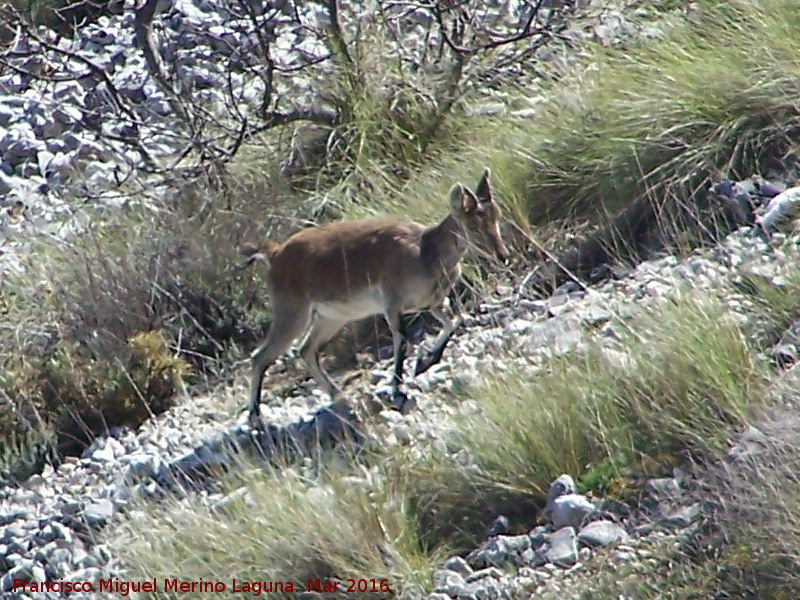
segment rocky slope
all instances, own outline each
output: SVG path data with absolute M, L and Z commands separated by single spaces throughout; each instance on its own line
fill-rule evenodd
M 250 435 L 245 425 L 230 431 L 231 413 L 241 423 L 247 373 L 242 372 L 235 386 L 204 397 L 190 399 L 136 431 L 119 430 L 99 440 L 81 456 L 31 478 L 19 487 L 0 490 L 0 553 L 3 571 L 0 587 L 9 594 L 16 578 L 28 581 L 92 582 L 97 590 L 101 579 L 126 576 L 121 564 L 101 541 L 117 522 L 133 517 L 127 512 L 133 498 L 158 496 L 176 466 L 192 469 L 225 456 L 212 451 L 224 436 L 245 439 Z M 683 260 L 670 255 L 644 262 L 625 276 L 588 290 L 566 291 L 546 300 L 529 300 L 517 289 L 498 290 L 496 297 L 475 308 L 441 364 L 408 384 L 418 407 L 404 415 L 388 409 L 380 413 L 366 433 L 366 443 L 382 447 L 440 439 L 446 442 L 452 413 L 478 408 L 450 400 L 449 388 L 517 362 L 535 366 L 538 357 L 577 351 L 589 336 L 615 337 L 612 315 L 629 314 L 688 290 L 720 291 L 744 270 L 778 283 L 787 267 L 798 260 L 800 237 L 774 236 L 772 248 L 746 227 L 726 237 L 718 246 L 694 253 Z M 568 475 L 554 483 L 554 498 L 546 514 L 546 523 L 525 536 L 506 536 L 502 519 L 495 523 L 492 537 L 465 559 L 455 557 L 444 563 L 434 578 L 434 600 L 450 598 L 497 598 L 527 592 L 558 591 L 600 564 L 647 563 L 654 545 L 678 543 L 691 535 L 701 514 L 699 506 L 685 492 L 692 485 L 689 478 L 650 481 L 641 506 L 622 507 L 577 496 Z M 265 420 L 276 425 L 274 431 L 301 433 L 310 416 L 327 404 L 311 383 L 291 387 L 300 375 L 293 364 L 285 364 L 269 377 L 274 394 L 278 379 L 290 384 L 292 391 L 280 394 L 281 403 L 264 407 Z M 368 398 L 387 376 L 388 361 L 362 368 L 348 387 L 350 399 Z M 745 315 L 746 300 L 731 293 L 724 297 L 730 308 Z M 785 353 L 797 352 L 799 339 L 782 341 Z M 223 496 L 211 492 L 206 501 L 219 502 Z M 60 597 L 56 593 L 16 597 Z M 97 597 L 89 592 L 71 597 Z
M 535 299 L 525 287 L 525 272 L 473 308 L 441 364 L 408 383 L 417 406 L 405 414 L 379 408 L 370 401 L 388 378 L 388 360 L 375 365 L 365 358 L 348 383 L 348 401 L 331 411 L 324 398 L 290 358 L 278 364 L 268 377 L 269 393 L 281 400 L 263 408 L 268 432 L 254 436 L 242 422 L 247 373 L 240 372 L 234 385 L 202 397 L 189 399 L 135 431 L 117 430 L 95 442 L 80 458 L 69 458 L 56 469 L 49 467 L 20 486 L 0 489 L 0 592 L 11 598 L 59 598 L 59 592 L 14 592 L 14 581 L 90 583 L 94 591 L 73 593 L 70 598 L 98 598 L 99 580 L 127 576 L 109 541 L 121 522 L 136 518 L 136 502 L 157 500 L 168 490 L 197 494 L 184 475 L 202 476 L 204 467 L 226 463 L 230 442 L 262 454 L 276 452 L 282 442 L 315 443 L 318 429 L 333 442 L 343 433 L 357 433 L 365 445 L 383 449 L 432 441 L 446 450 L 454 413 L 480 410 L 470 402 L 455 403 L 452 391 L 515 364 L 533 368 L 546 357 L 580 351 L 587 339 L 615 339 L 615 320 L 693 289 L 717 294 L 745 270 L 778 285 L 788 268 L 798 260 L 800 237 L 792 228 L 789 201 L 785 222 L 774 226 L 765 211 L 769 242 L 753 228 L 745 225 L 713 246 L 683 258 L 667 255 L 645 261 L 636 268 L 589 288 L 568 284 L 550 299 Z M 528 594 L 564 593 L 597 571 L 624 565 L 645 569 L 657 561 L 655 549 L 687 541 L 704 515 L 690 492 L 693 488 L 692 478 L 676 472 L 675 477 L 650 482 L 640 505 L 628 506 L 577 496 L 568 476 L 557 481 L 544 524 L 524 536 L 508 536 L 501 517 L 487 534 L 487 541 L 468 556 L 447 559 L 434 576 L 432 600 L 451 598 L 497 598 Z M 90 78 L 45 89 L 28 86 L 23 72 L 8 72 L 0 80 L 4 96 L 0 100 L 0 220 L 2 269 L 18 269 L 14 256 L 24 250 L 31 234 L 62 237 L 78 232 L 84 223 L 63 199 L 81 186 L 93 193 L 110 187 L 101 197 L 106 207 L 123 200 L 113 188 L 118 174 L 113 158 L 84 124 L 80 112 L 87 102 L 99 102 L 96 80 Z M 130 17 L 118 16 L 82 30 L 76 44 L 99 64 L 110 64 L 116 90 L 135 96 L 144 64 L 128 53 Z M 174 17 L 168 23 L 191 51 L 191 30 L 215 20 L 207 3 L 174 2 L 161 6 Z M 608 14 L 581 34 L 610 39 L 631 34 L 636 27 L 619 14 Z M 800 343 L 795 326 L 774 349 L 775 360 L 788 367 L 797 359 Z M 141 114 L 152 118 L 169 113 L 163 91 L 147 88 Z M 747 297 L 726 293 L 723 300 L 733 312 L 747 319 Z M 194 57 L 194 79 L 214 78 L 201 57 Z M 501 100 L 490 96 L 477 111 L 507 111 Z M 752 435 L 732 450 L 732 458 L 751 451 Z M 213 489 L 203 497 L 212 505 L 225 499 Z M 758 200 L 751 181 L 742 184 Z M 791 182 L 774 182 L 776 192 Z

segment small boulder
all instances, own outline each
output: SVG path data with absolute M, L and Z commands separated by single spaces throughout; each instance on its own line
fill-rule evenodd
M 545 511 L 545 518 L 550 521 L 555 529 L 559 529 L 566 526 L 570 526 L 576 529 L 581 527 L 585 518 L 597 511 L 595 507 L 585 496 L 578 494 L 568 494 L 555 498 Z
M 499 535 L 507 534 L 509 530 L 509 519 L 504 515 L 498 515 L 487 528 L 486 533 L 487 537 L 491 537 Z
M 459 574 L 453 571 L 447 570 L 440 570 L 435 572 L 432 578 L 432 582 L 436 592 L 446 594 L 449 598 L 454 598 L 460 595 L 465 583 L 464 578 Z
M 733 464 L 742 464 L 752 461 L 756 459 L 765 452 L 769 445 L 769 438 L 759 429 L 750 425 L 739 437 L 727 454 L 725 458 L 726 462 Z
M 793 187 L 782 192 L 771 199 L 765 208 L 763 214 L 756 217 L 756 225 L 768 235 L 778 230 L 783 223 L 797 217 L 800 212 L 800 187 Z
M 502 596 L 503 592 L 498 581 L 490 579 L 480 581 L 472 583 L 465 586 L 460 596 L 465 600 L 499 600 Z
M 571 476 L 567 474 L 563 474 L 552 482 L 548 495 L 547 502 L 548 507 L 554 499 L 560 496 L 570 494 L 574 494 L 576 491 L 575 483 Z
M 83 512 L 83 516 L 87 524 L 91 527 L 99 527 L 104 525 L 110 520 L 114 513 L 115 509 L 113 503 L 107 499 L 101 499 L 87 505 Z
M 473 571 L 469 564 L 461 557 L 455 556 L 448 559 L 442 563 L 441 568 L 442 569 L 457 573 L 463 577 L 467 577 L 473 573 Z
M 653 508 L 660 504 L 667 502 L 673 502 L 677 500 L 681 497 L 682 493 L 679 482 L 676 478 L 660 478 L 649 480 L 645 485 L 642 496 L 642 504 L 648 508 Z
M 519 564 L 523 562 L 521 557 L 524 551 L 530 548 L 530 538 L 526 535 L 520 536 L 497 536 L 482 543 L 480 547 L 470 553 L 467 557 L 467 561 L 474 567 L 481 568 L 494 566 L 499 567 L 509 564 Z
M 599 520 L 590 523 L 581 529 L 578 535 L 578 542 L 585 546 L 593 547 L 602 546 L 610 546 L 623 540 L 627 535 L 625 530 L 620 524 L 607 520 Z
M 544 555 L 547 562 L 560 566 L 570 566 L 576 563 L 578 558 L 575 529 L 571 525 L 560 529 L 551 535 L 549 542 L 549 547 L 545 550 Z
M 700 519 L 702 515 L 700 502 L 684 506 L 679 506 L 671 510 L 664 515 L 662 521 L 664 526 L 674 529 L 684 529 Z

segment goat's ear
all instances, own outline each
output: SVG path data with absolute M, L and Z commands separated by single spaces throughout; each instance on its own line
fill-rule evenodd
M 450 195 L 450 207 L 452 213 L 469 214 L 482 210 L 477 198 L 473 192 L 461 184 L 455 184 L 451 190 Z
M 484 171 L 482 176 L 476 188 L 475 193 L 479 202 L 482 203 L 489 203 L 493 202 L 493 197 L 490 180 L 490 170 L 487 166 Z
M 451 212 L 464 212 L 464 203 L 465 189 L 463 185 L 459 183 L 455 183 L 452 187 L 449 194 L 449 200 Z
M 450 195 L 450 208 L 453 213 L 469 214 L 475 211 L 483 211 L 478 199 L 472 191 L 464 185 L 457 183 L 451 188 Z
M 479 212 L 483 212 L 484 210 L 479 201 L 478 197 L 469 188 L 464 188 L 464 192 L 463 207 L 464 213 L 468 214 L 476 211 Z

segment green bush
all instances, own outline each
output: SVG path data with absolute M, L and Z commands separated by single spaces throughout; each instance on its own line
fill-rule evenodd
M 717 303 L 704 300 L 686 300 L 639 317 L 627 324 L 617 323 L 614 327 L 624 339 L 617 347 L 591 342 L 586 352 L 549 359 L 538 369 L 514 369 L 490 377 L 485 385 L 467 392 L 479 409 L 459 417 L 460 442 L 470 458 L 466 467 L 431 460 L 412 467 L 421 477 L 420 505 L 435 504 L 428 530 L 436 531 L 464 517 L 464 531 L 480 536 L 488 514 L 507 511 L 532 513 L 540 507 L 552 480 L 565 472 L 577 477 L 583 484 L 622 494 L 632 473 L 658 473 L 691 457 L 708 457 L 724 449 L 731 430 L 759 414 L 764 404 L 765 365 L 752 359 L 742 331 Z
M 97 436 L 116 426 L 136 427 L 151 416 L 159 414 L 170 408 L 187 372 L 187 364 L 172 354 L 164 338 L 157 332 L 135 334 L 126 346 L 123 356 L 103 359 L 83 357 L 72 344 L 58 343 L 47 356 L 38 361 L 18 362 L 14 365 L 7 364 L 0 380 L 0 393 L 4 400 L 0 417 L 0 431 L 5 441 L 3 445 L 7 465 L 13 465 L 15 450 L 19 451 L 22 462 L 30 462 L 30 454 L 38 455 L 53 445 L 61 454 L 73 454 L 85 447 Z
M 416 537 L 413 515 L 397 491 L 386 480 L 357 478 L 359 471 L 345 467 L 320 468 L 320 478 L 300 474 L 297 468 L 286 465 L 281 471 L 255 473 L 243 467 L 239 487 L 214 511 L 197 499 L 188 499 L 186 504 L 169 503 L 161 508 L 148 507 L 144 517 L 147 527 L 130 525 L 122 551 L 130 565 L 132 578 L 172 578 L 180 574 L 181 580 L 225 581 L 228 592 L 218 597 L 239 597 L 241 593 L 232 593 L 232 579 L 236 579 L 239 590 L 244 582 L 278 581 L 292 583 L 295 590 L 308 590 L 308 580 L 332 578 L 375 581 L 375 590 L 339 594 L 357 598 L 384 598 L 400 596 L 406 588 L 428 589 L 431 575 L 431 559 L 422 550 Z M 296 598 L 296 593 L 262 593 L 268 598 Z M 156 598 L 171 597 L 166 594 L 156 594 Z

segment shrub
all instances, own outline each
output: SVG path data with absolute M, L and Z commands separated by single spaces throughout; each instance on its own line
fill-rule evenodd
M 21 467 L 13 466 L 15 450 L 19 452 L 22 463 L 27 464 L 39 460 L 30 457 L 52 454 L 50 447 L 61 455 L 79 453 L 96 436 L 118 426 L 136 427 L 149 417 L 163 412 L 170 407 L 187 371 L 186 363 L 172 355 L 163 337 L 157 331 L 134 335 L 127 344 L 124 356 L 103 359 L 83 357 L 73 345 L 59 341 L 48 355 L 37 362 L 17 362 L 16 367 L 7 364 L 0 382 L 0 391 L 4 400 L 0 424 L 4 438 L 3 451 L 6 455 L 6 464 L 19 471 Z
M 435 483 L 422 486 L 420 507 L 433 502 L 436 508 L 429 528 L 434 531 L 469 514 L 465 531 L 480 536 L 489 512 L 531 512 L 544 501 L 550 482 L 562 473 L 569 473 L 590 484 L 622 494 L 632 473 L 657 473 L 690 457 L 709 457 L 724 448 L 730 430 L 760 412 L 763 406 L 764 364 L 753 360 L 739 328 L 717 303 L 704 300 L 684 300 L 614 327 L 624 338 L 618 347 L 598 343 L 590 344 L 586 352 L 548 359 L 538 369 L 517 368 L 489 377 L 487 384 L 467 392 L 479 408 L 458 418 L 459 442 L 467 452 L 469 468 L 433 461 L 414 466 L 421 478 Z M 475 515 L 482 513 L 482 520 L 475 522 Z
M 292 582 L 295 590 L 307 591 L 308 581 L 335 577 L 345 582 L 349 578 L 366 580 L 372 591 L 348 594 L 358 598 L 383 598 L 400 596 L 406 587 L 428 588 L 431 572 L 430 559 L 421 549 L 415 535 L 414 518 L 408 507 L 387 481 L 359 477 L 356 469 L 323 467 L 318 477 L 300 473 L 297 467 L 287 465 L 281 472 L 245 473 L 238 482 L 241 486 L 213 510 L 196 498 L 168 504 L 161 508 L 148 508 L 145 520 L 125 533 L 127 539 L 122 548 L 133 578 L 172 578 L 179 574 L 182 580 L 226 581 L 228 593 L 222 597 L 239 597 L 230 590 L 234 577 L 240 590 L 243 582 L 269 581 Z M 295 598 L 297 593 L 275 593 L 263 594 L 272 598 Z M 380 588 L 384 579 L 390 592 Z

